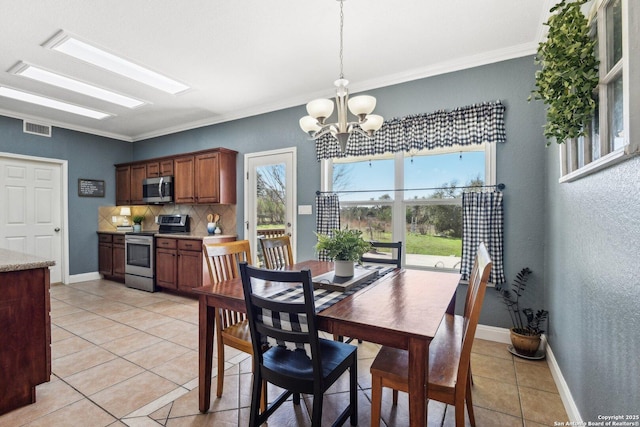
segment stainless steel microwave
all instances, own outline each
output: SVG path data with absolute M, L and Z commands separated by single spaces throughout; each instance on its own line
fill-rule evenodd
M 163 203 L 174 203 L 174 195 L 173 176 L 165 176 L 163 177 L 150 178 L 143 180 L 143 201 L 146 203 L 158 204 Z

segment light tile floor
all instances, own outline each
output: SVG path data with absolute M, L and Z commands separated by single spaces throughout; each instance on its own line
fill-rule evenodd
M 130 289 L 119 283 L 98 280 L 68 285 L 56 285 L 51 288 L 52 344 L 52 376 L 50 382 L 37 386 L 37 402 L 0 416 L 0 427 L 33 426 L 228 426 L 247 425 L 250 401 L 251 361 L 247 355 L 228 348 L 225 354 L 226 367 L 223 398 L 217 399 L 213 391 L 211 409 L 206 415 L 198 412 L 198 305 L 196 300 L 165 293 L 151 293 Z M 553 425 L 553 421 L 567 421 L 567 416 L 546 362 L 521 360 L 508 353 L 505 344 L 475 340 L 472 358 L 474 409 L 478 426 L 532 426 Z M 370 425 L 370 380 L 369 367 L 378 350 L 377 345 L 366 342 L 358 345 L 359 426 Z M 309 426 L 311 403 L 308 397 L 298 408 L 285 403 L 269 420 L 270 426 Z M 345 375 L 326 393 L 323 423 L 330 425 L 341 410 L 348 395 L 348 379 Z M 408 426 L 407 398 L 401 394 L 397 408 L 391 405 L 391 391 L 384 390 L 381 426 Z M 453 408 L 432 400 L 429 404 L 429 426 L 454 426 Z M 270 389 L 269 396 L 275 396 L 278 390 Z

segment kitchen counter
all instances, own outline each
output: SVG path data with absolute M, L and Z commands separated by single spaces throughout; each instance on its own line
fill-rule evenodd
M 155 230 L 143 230 L 143 232 L 155 232 L 154 237 L 166 238 L 185 239 L 203 240 L 211 238 L 216 239 L 225 239 L 225 241 L 232 239 L 237 239 L 237 235 L 231 234 L 217 234 L 211 235 L 207 233 L 198 232 L 178 233 L 160 233 Z M 124 235 L 132 232 L 114 231 L 104 231 L 100 230 L 96 233 L 103 234 Z
M 50 300 L 49 296 L 50 276 L 49 266 L 56 265 L 54 261 L 31 255 L 0 248 L 0 344 L 0 389 L 0 415 L 22 406 L 34 403 L 36 399 L 36 386 L 50 380 L 51 370 L 51 351 Z
M 6 272 L 35 269 L 47 267 L 55 265 L 54 261 L 45 259 L 37 256 L 22 253 L 5 249 L 0 249 L 0 272 Z

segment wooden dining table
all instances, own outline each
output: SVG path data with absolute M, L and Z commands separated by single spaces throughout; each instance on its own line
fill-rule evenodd
M 455 307 L 455 294 L 461 275 L 456 273 L 406 269 L 395 269 L 375 282 L 321 311 L 317 315 L 318 328 L 331 334 L 351 337 L 409 351 L 409 413 L 411 426 L 425 426 L 427 421 L 427 397 L 429 345 L 434 336 L 445 313 L 453 314 Z M 241 278 L 230 280 L 193 289 L 199 296 L 199 410 L 204 413 L 208 411 L 210 404 L 215 308 L 224 308 L 246 313 Z M 293 270 L 310 269 L 313 277 L 333 270 L 333 263 L 321 261 L 304 261 L 287 268 Z M 260 285 L 254 285 L 254 292 L 271 296 L 291 285 L 267 282 Z

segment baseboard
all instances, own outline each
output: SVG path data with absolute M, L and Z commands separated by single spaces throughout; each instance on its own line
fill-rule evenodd
M 89 273 L 86 273 L 74 275 L 70 275 L 68 284 L 78 283 L 81 282 L 101 279 L 103 277 L 97 272 L 93 272 Z
M 547 337 L 543 333 L 542 338 L 542 345 L 546 350 L 546 356 L 549 368 L 570 421 L 575 425 L 582 425 L 583 423 L 580 414 L 566 382 L 551 348 L 548 344 Z M 478 324 L 475 337 L 481 339 L 508 344 L 510 344 L 510 333 L 509 329 Z

